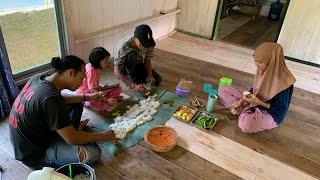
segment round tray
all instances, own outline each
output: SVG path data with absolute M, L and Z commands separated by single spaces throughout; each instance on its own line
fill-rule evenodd
M 178 138 L 178 136 L 176 132 L 173 128 L 166 126 L 156 126 L 152 128 L 145 134 L 145 138 L 144 139 L 145 141 L 151 149 L 157 152 L 167 152 L 171 150 L 176 146 Z M 170 144 L 163 146 L 156 145 L 152 143 L 148 140 L 148 135 L 153 131 L 156 129 L 161 129 L 159 128 L 164 128 L 165 130 L 170 131 L 172 136 L 173 136 L 173 140 Z

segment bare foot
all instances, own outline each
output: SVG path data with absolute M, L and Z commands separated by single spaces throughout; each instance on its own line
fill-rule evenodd
M 80 121 L 80 123 L 78 129 L 81 130 L 83 130 L 86 124 L 88 123 L 89 119 L 84 119 L 86 120 Z

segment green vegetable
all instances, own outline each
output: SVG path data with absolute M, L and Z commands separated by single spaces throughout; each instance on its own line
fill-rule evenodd
M 215 121 L 216 120 L 212 118 L 209 122 L 208 124 L 208 128 L 211 128 Z
M 202 116 L 204 117 L 199 117 L 198 119 L 193 122 L 193 124 L 194 124 L 199 127 L 202 128 L 206 129 L 210 129 L 213 125 L 215 121 L 215 117 L 213 116 Z

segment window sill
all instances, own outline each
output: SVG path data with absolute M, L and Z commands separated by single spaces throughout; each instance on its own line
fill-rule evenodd
M 31 77 L 34 75 L 42 73 L 51 73 L 53 70 L 50 65 L 49 63 L 41 65 L 40 65 L 24 71 L 18 73 L 13 75 L 14 80 L 17 86 L 21 86 L 25 84 L 30 78 Z

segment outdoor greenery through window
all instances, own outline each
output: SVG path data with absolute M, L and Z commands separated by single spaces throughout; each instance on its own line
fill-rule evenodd
M 49 62 L 53 56 L 60 56 L 60 51 L 56 21 L 53 3 L 53 0 L 0 0 L 0 24 L 4 38 L 6 47 L 13 73 L 15 74 Z

